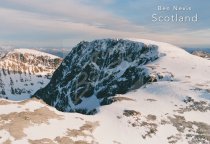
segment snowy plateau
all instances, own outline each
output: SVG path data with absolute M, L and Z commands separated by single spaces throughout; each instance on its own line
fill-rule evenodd
M 1 69 L 1 75 L 0 79 L 7 84 L 2 85 L 9 100 L 2 98 L 0 100 L 0 143 L 5 144 L 158 144 L 210 144 L 210 60 L 190 54 L 184 50 L 171 44 L 141 39 L 106 39 L 89 42 L 82 42 L 75 47 L 67 56 L 55 71 L 51 79 L 42 88 L 30 87 L 35 90 L 32 98 L 23 101 L 26 97 L 30 98 L 31 94 L 25 95 L 19 101 L 15 101 L 17 96 L 11 94 L 10 77 L 13 80 L 14 86 L 21 87 L 22 85 L 19 81 L 21 75 L 26 79 L 35 67 L 24 63 L 29 71 L 25 71 L 21 74 L 15 74 L 11 73 L 15 76 L 7 76 L 9 75 L 6 69 L 10 69 L 9 64 L 13 63 L 19 67 L 20 62 L 13 61 L 13 53 L 20 53 L 24 55 L 30 56 L 42 57 L 43 53 L 39 53 L 28 50 L 17 50 L 8 53 L 12 55 L 1 58 L 0 64 L 1 68 L 5 70 L 6 76 Z M 87 68 L 101 75 L 97 77 L 84 82 L 92 89 L 79 95 L 75 95 L 75 91 L 80 92 L 84 85 L 74 86 L 74 84 L 79 78 L 79 74 L 85 71 L 87 73 Z M 96 59 L 92 54 L 91 48 L 96 49 L 98 58 L 101 51 L 114 50 L 108 52 L 109 59 L 118 56 L 118 52 L 123 54 L 122 61 L 117 61 L 117 63 L 108 62 L 104 63 L 104 59 Z M 42 67 L 45 71 L 37 71 L 37 75 L 43 75 L 40 79 L 44 80 L 46 74 L 52 73 L 52 65 L 42 66 L 38 61 L 38 67 Z M 31 76 L 30 81 L 36 84 L 36 80 Z M 83 113 L 93 111 L 95 112 L 88 115 Z M 81 53 L 74 52 L 81 48 Z M 85 108 L 88 111 L 78 111 Z M 68 65 L 72 63 L 76 65 Z M 53 59 L 57 57 L 50 57 Z

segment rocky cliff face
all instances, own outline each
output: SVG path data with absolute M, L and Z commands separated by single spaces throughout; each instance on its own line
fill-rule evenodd
M 140 87 L 146 83 L 154 80 L 149 74 L 146 67 L 144 65 L 157 59 L 159 55 L 157 50 L 157 46 L 153 45 L 146 45 L 142 43 L 128 40 L 105 39 L 103 40 L 97 40 L 90 42 L 82 42 L 72 49 L 72 50 L 64 60 L 60 66 L 55 72 L 49 84 L 44 88 L 36 92 L 34 96 L 43 99 L 45 102 L 61 111 L 69 111 L 67 112 L 75 111 L 83 113 L 91 113 L 96 112 L 97 107 L 101 105 L 108 104 L 114 101 L 113 97 L 117 94 L 123 94 Z
M 57 67 L 58 67 L 62 60 L 61 58 L 41 52 L 33 50 L 25 49 L 16 49 L 11 51 L 4 54 L 5 55 L 0 58 L 0 97 L 6 98 L 14 100 L 20 100 L 28 98 L 36 91 L 40 88 L 45 86 L 49 81 L 53 73 Z

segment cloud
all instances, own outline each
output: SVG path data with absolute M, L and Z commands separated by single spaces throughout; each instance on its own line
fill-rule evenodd
M 142 11 L 138 11 L 139 1 L 135 0 L 131 1 L 136 5 L 131 5 L 130 1 L 123 0 L 124 3 L 119 3 L 119 0 L 98 0 L 100 1 L 80 0 L 76 1 L 72 0 L 63 0 L 62 2 L 57 0 L 33 0 L 1 0 L 0 11 L 0 17 L 1 21 L 0 26 L 0 43 L 10 43 L 19 46 L 25 46 L 30 47 L 39 46 L 37 47 L 46 46 L 56 46 L 63 47 L 72 46 L 82 40 L 91 40 L 97 38 L 117 37 L 121 38 L 125 37 L 144 38 L 167 42 L 182 46 L 201 45 L 210 46 L 209 40 L 210 32 L 208 28 L 204 27 L 192 30 L 187 24 L 179 27 L 175 24 L 162 25 L 157 23 L 149 23 L 145 21 L 151 10 L 146 11 L 141 4 Z M 119 11 L 127 5 L 126 10 L 122 15 Z M 146 9 L 150 3 L 150 2 L 144 2 Z
M 12 0 L 7 0 L 6 2 L 10 7 L 11 9 L 11 2 L 14 6 L 12 8 L 17 10 L 20 11 L 34 13 L 41 15 L 46 16 L 53 19 L 53 18 L 76 23 L 83 23 L 95 26 L 99 25 L 107 28 L 108 29 L 117 29 L 121 28 L 125 30 L 126 30 L 126 26 L 130 26 L 131 22 L 127 20 L 111 13 L 102 9 L 93 6 L 87 5 L 85 5 L 76 1 L 70 0 L 64 0 L 61 2 L 57 0 L 45 0 L 45 3 L 42 2 L 42 0 L 34 0 L 30 1 L 26 0 L 18 0 L 20 1 Z

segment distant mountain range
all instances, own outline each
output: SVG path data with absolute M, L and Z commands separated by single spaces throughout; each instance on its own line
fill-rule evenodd
M 36 50 L 51 54 L 62 58 L 65 58 L 68 54 L 71 49 L 72 48 L 36 48 Z
M 208 53 L 210 53 L 210 48 L 184 48 L 187 52 L 192 53 L 196 51 L 202 51 Z
M 185 50 L 191 54 L 204 58 L 206 58 L 206 59 L 210 60 L 210 48 L 184 48 Z

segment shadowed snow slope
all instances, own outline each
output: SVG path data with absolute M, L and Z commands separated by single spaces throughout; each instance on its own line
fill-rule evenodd
M 116 94 L 114 98 L 114 102 L 109 105 L 101 106 L 95 115 L 83 115 L 76 113 L 62 113 L 38 100 L 34 99 L 17 103 L 5 100 L 0 100 L 0 143 L 9 142 L 16 144 L 22 143 L 37 144 L 37 143 L 60 144 L 82 143 L 87 144 L 137 144 L 141 143 L 150 144 L 189 144 L 196 143 L 209 144 L 210 142 L 210 79 L 209 75 L 210 71 L 210 61 L 202 58 L 191 55 L 179 48 L 169 44 L 144 40 L 129 39 L 132 41 L 144 43 L 147 46 L 151 45 L 156 45 L 157 51 L 159 58 L 151 62 L 144 65 L 149 75 L 154 78 L 156 82 L 147 83 L 137 89 L 131 90 L 124 94 Z

